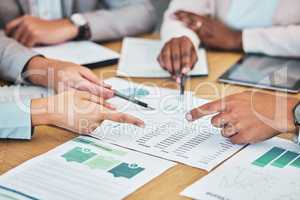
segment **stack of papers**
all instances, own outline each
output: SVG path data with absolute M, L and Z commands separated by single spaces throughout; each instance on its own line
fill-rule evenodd
M 184 101 L 179 97 L 179 91 L 136 84 L 120 79 L 115 78 L 105 81 L 115 89 L 125 94 L 132 96 L 147 103 L 156 110 L 150 111 L 124 100 L 118 98 L 114 98 L 110 101 L 121 111 L 136 116 L 145 121 L 147 127 L 141 128 L 132 125 L 116 123 L 109 121 L 104 121 L 100 127 L 93 132 L 92 136 L 102 139 L 111 143 L 170 160 L 179 162 L 209 171 L 228 158 L 244 146 L 238 145 L 234 145 L 227 139 L 222 136 L 219 129 L 213 127 L 210 121 L 212 117 L 206 117 L 193 123 L 187 122 L 185 118 L 186 112 L 193 108 L 208 102 L 207 100 L 199 99 L 193 97 L 191 92 L 187 92 Z
M 135 77 L 154 78 L 161 78 L 170 77 L 170 74 L 161 67 L 157 60 L 157 58 L 164 44 L 159 40 L 155 40 L 132 38 L 125 38 L 123 41 L 123 45 L 119 62 L 117 74 L 119 76 Z M 198 61 L 195 66 L 193 70 L 188 74 L 191 76 L 199 76 L 208 75 L 208 69 L 206 53 L 205 49 L 198 49 Z
M 101 63 L 117 61 L 119 57 L 119 54 L 107 48 L 90 41 L 74 41 L 52 46 L 34 48 L 35 51 L 49 58 L 54 59 L 71 62 L 81 65 L 86 65 L 98 63 L 101 65 Z
M 0 196 L 1 200 L 36 200 L 40 199 L 47 200 L 81 200 L 85 199 L 94 200 L 117 200 L 122 199 L 171 167 L 175 165 L 174 163 L 115 146 L 110 145 L 89 137 L 78 137 L 71 141 L 64 144 L 45 154 L 28 161 L 0 177 Z

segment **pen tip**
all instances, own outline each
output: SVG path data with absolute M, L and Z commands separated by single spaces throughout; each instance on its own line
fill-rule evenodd
M 152 107 L 148 106 L 147 108 L 150 110 L 156 110 Z

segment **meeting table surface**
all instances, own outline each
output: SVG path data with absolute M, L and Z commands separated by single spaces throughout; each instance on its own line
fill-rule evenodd
M 78 136 L 78 135 L 58 128 L 45 126 L 35 128 L 33 140 L 28 141 L 0 140 L 0 174 L 2 174 L 26 161 L 44 153 Z M 183 190 L 197 180 L 208 174 L 206 171 L 181 164 L 178 164 L 161 175 L 157 177 L 130 195 L 125 199 L 132 200 L 137 200 L 141 199 L 145 200 L 162 199 L 170 199 L 174 200 L 181 199 L 189 199 L 180 195 Z M 207 55 L 209 70 L 209 75 L 201 77 L 194 77 L 187 81 L 186 89 L 194 92 L 197 97 L 213 100 L 228 95 L 246 90 L 250 90 L 250 88 L 218 83 L 218 77 L 222 75 L 228 68 L 238 61 L 242 54 L 238 53 L 213 51 L 208 50 Z M 128 80 L 138 83 L 154 83 L 162 87 L 178 89 L 177 83 L 169 79 L 160 79 L 128 78 Z M 116 65 L 104 67 L 92 69 L 97 76 L 103 79 L 115 77 L 116 75 L 117 64 Z M 122 40 L 106 43 L 104 43 L 105 46 L 120 53 L 122 44 Z M 158 38 L 158 35 L 146 35 L 140 37 L 153 38 Z M 291 138 L 290 134 L 284 134 L 280 137 Z M 300 97 L 298 94 L 293 96 Z M 264 91 L 271 93 L 271 91 Z

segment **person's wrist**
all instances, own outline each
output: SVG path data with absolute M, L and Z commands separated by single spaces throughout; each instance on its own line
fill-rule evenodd
M 48 82 L 47 79 L 48 75 L 48 71 L 51 66 L 50 61 L 47 59 L 41 56 L 35 56 L 29 61 L 26 67 L 26 71 L 23 74 L 27 80 L 34 84 L 42 86 L 48 86 Z
M 78 27 L 72 23 L 69 19 L 62 19 L 61 22 L 63 24 L 61 24 L 65 29 L 65 33 L 67 34 L 68 38 L 66 39 L 71 40 L 72 40 L 76 38 L 78 36 L 79 32 L 79 27 Z
M 31 114 L 31 118 L 32 126 L 49 125 L 51 124 L 53 120 L 50 118 L 52 118 L 48 111 L 48 99 L 46 98 L 43 98 L 39 99 L 33 99 L 31 102 L 31 108 L 30 106 Z
M 243 31 L 234 31 L 232 35 L 231 49 L 233 50 L 237 50 L 238 51 L 243 50 L 242 32 Z

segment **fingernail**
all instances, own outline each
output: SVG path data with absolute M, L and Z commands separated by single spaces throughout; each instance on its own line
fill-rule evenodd
M 192 117 L 191 113 L 187 113 L 186 116 L 185 116 L 187 121 L 192 122 L 193 121 L 193 117 Z
M 109 84 L 104 83 L 103 86 L 106 88 L 111 88 L 113 87 Z
M 184 68 L 183 67 L 182 72 L 183 74 L 187 74 L 190 70 L 190 68 L 186 68 L 188 67 Z
M 140 122 L 136 125 L 141 128 L 145 128 L 145 126 L 144 122 Z
M 116 110 L 116 107 L 114 105 L 110 104 L 108 104 L 109 108 L 114 109 L 112 110 Z

